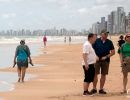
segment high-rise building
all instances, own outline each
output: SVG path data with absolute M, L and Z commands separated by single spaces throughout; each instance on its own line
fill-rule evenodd
M 113 33 L 113 24 L 112 19 L 112 15 L 110 15 L 112 14 L 108 15 L 107 27 L 107 31 L 110 31 L 108 32 Z
M 68 35 L 68 33 L 67 29 L 63 28 L 60 30 L 60 35 Z
M 128 33 L 128 16 L 126 16 L 125 23 L 126 33 Z
M 118 33 L 117 26 L 118 22 L 117 17 L 117 11 L 113 11 L 111 12 L 112 20 L 112 33 Z
M 92 33 L 99 34 L 100 32 L 100 23 L 98 21 L 96 24 L 95 22 L 92 26 Z
M 127 32 L 130 33 L 130 12 L 129 12 L 127 17 L 128 19 L 128 27 Z
M 105 17 L 101 17 L 101 23 L 100 30 L 107 30 L 106 24 Z
M 107 32 L 108 30 L 111 34 L 118 33 L 117 30 L 117 12 L 116 11 L 112 11 L 110 14 L 109 16 L 108 14 L 108 19 L 107 28 Z
M 126 29 L 125 31 L 125 15 L 124 8 L 122 7 L 118 7 L 117 10 L 117 32 L 120 33 L 125 33 Z

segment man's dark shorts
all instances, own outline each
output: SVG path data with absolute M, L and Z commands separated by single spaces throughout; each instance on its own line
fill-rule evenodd
M 101 73 L 103 75 L 108 75 L 109 69 L 109 62 L 105 61 L 98 61 L 97 63 L 96 61 L 95 68 L 95 72 L 96 74 L 100 74 Z
M 90 83 L 94 81 L 95 71 L 95 64 L 91 64 L 91 66 L 90 64 L 88 70 L 85 69 L 85 65 L 83 65 L 84 73 L 85 77 L 84 82 Z

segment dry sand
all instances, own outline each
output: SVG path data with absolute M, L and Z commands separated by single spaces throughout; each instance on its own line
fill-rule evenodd
M 106 80 L 105 89 L 109 92 L 107 95 L 103 95 L 95 94 L 97 95 L 91 97 L 87 96 L 83 97 L 82 94 L 83 90 L 82 86 L 83 82 L 84 75 L 83 77 L 83 72 L 81 64 L 82 58 L 82 44 L 70 44 L 72 45 L 64 44 L 58 44 L 56 45 L 51 45 L 44 49 L 42 49 L 43 54 L 38 56 L 38 57 L 33 58 L 34 63 L 41 64 L 45 64 L 41 67 L 30 67 L 27 69 L 27 73 L 28 73 L 36 75 L 38 76 L 35 78 L 30 79 L 30 80 L 23 83 L 18 83 L 14 84 L 16 85 L 16 89 L 10 92 L 0 93 L 0 97 L 4 98 L 4 100 L 87 100 L 85 99 L 94 100 L 105 100 L 103 99 L 110 100 L 120 100 L 124 99 L 125 100 L 129 100 L 130 98 L 127 98 L 126 95 L 121 95 L 120 93 L 122 90 L 122 75 L 120 66 L 119 57 L 117 53 L 111 59 L 110 69 L 109 74 L 107 77 L 107 82 Z M 116 52 L 117 51 L 117 47 L 116 45 L 117 41 L 117 37 L 112 37 L 112 39 L 116 48 Z M 1 71 L 10 71 L 15 72 L 16 68 L 14 69 L 1 69 Z M 130 81 L 128 84 L 128 88 L 130 88 Z M 99 83 L 98 86 L 99 88 Z

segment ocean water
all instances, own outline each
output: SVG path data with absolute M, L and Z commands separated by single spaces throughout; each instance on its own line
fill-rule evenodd
M 14 44 L 15 43 L 16 44 L 17 42 L 18 44 L 21 39 L 25 39 L 27 43 L 42 43 L 43 39 L 43 37 L 41 36 L 35 36 L 31 37 L 33 36 L 24 37 L 18 36 L 20 37 L 0 37 L 0 44 Z M 68 36 L 47 36 L 48 43 L 52 43 L 52 42 L 56 43 L 60 42 L 58 43 L 64 43 L 64 37 L 66 37 L 67 43 L 69 38 Z M 72 42 L 73 43 L 81 43 L 85 41 L 87 37 L 85 36 L 71 36 Z
M 53 37 L 48 37 L 48 42 L 51 44 L 59 44 L 64 43 L 64 38 L 66 37 L 66 43 L 70 42 L 69 41 L 69 37 L 68 36 L 51 36 Z M 84 43 L 87 38 L 86 36 L 71 36 L 71 43 L 73 44 L 80 43 Z
M 17 73 L 9 72 L 0 72 L 0 92 L 5 92 L 12 91 L 16 88 L 15 87 L 14 83 L 16 83 L 18 78 L 17 75 Z M 25 81 L 27 81 L 31 78 L 36 77 L 35 75 L 27 74 L 26 73 Z
M 1 37 L 0 40 L 0 69 L 3 68 L 12 67 L 13 65 L 13 61 L 15 53 L 16 48 L 19 44 L 19 42 L 21 39 L 25 39 L 27 43 L 27 44 L 29 47 L 31 52 L 31 56 L 38 56 L 41 52 L 40 53 L 40 48 L 43 46 L 41 41 L 40 41 L 39 37 L 35 38 L 37 37 L 29 38 L 31 37 L 27 38 L 29 37 L 25 38 L 26 37 L 10 37 L 12 38 L 6 37 Z M 13 72 L 0 72 L 0 92 L 3 92 L 12 91 L 16 88 L 15 87 L 14 83 L 16 83 L 18 78 L 18 77 L 17 73 Z M 25 81 L 26 81 L 33 77 L 37 77 L 35 75 L 27 74 L 26 73 Z M 0 98 L 0 100 L 5 100 L 1 98 Z
M 14 64 L 13 63 L 15 52 L 17 45 L 20 45 L 18 44 L 0 44 L 0 68 L 10 67 Z M 42 47 L 42 44 L 40 43 L 29 43 L 27 44 L 29 47 L 31 52 L 31 56 L 36 56 L 41 53 L 40 51 L 40 47 Z
M 21 39 L 25 39 L 26 43 L 29 47 L 31 52 L 31 56 L 36 56 L 42 53 L 41 51 L 40 53 L 40 48 L 43 47 L 42 37 L 0 37 L 0 68 L 11 67 L 13 65 L 13 61 L 15 53 L 16 48 L 19 44 L 19 42 Z M 54 44 L 59 44 L 64 43 L 64 36 L 48 36 L 47 38 L 48 42 L 47 45 Z M 83 43 L 86 39 L 86 37 L 80 36 L 72 36 L 72 43 Z M 67 36 L 66 39 L 67 42 L 65 43 L 68 43 L 68 38 Z

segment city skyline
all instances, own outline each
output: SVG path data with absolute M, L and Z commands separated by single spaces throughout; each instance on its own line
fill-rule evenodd
M 74 30 L 68 30 L 64 28 L 58 29 L 56 29 L 55 27 L 51 29 L 41 30 L 43 29 L 32 30 L 28 29 L 14 30 L 10 29 L 12 30 L 8 30 L 4 31 L 5 30 L 1 31 L 0 32 L 0 36 L 8 36 L 6 37 L 15 36 L 45 36 L 43 35 L 52 36 L 79 36 L 88 34 L 88 31 L 84 30 L 81 31 L 81 32 Z
M 100 34 L 102 30 L 105 30 L 112 34 L 120 34 L 129 33 L 130 31 L 130 12 L 128 13 L 126 13 L 124 7 L 116 7 L 118 8 L 114 10 L 109 13 L 107 17 L 101 17 L 101 19 L 100 19 L 101 21 L 98 21 L 92 24 L 92 28 L 89 29 L 89 31 L 93 33 Z
M 130 0 L 90 0 L 92 1 L 86 0 L 40 0 L 0 0 L 0 7 L 1 5 L 0 14 L 0 30 L 7 30 L 11 29 L 15 30 L 24 29 L 28 29 L 32 30 L 39 29 L 44 29 L 42 30 L 49 29 L 55 27 L 59 29 L 62 28 L 70 29 L 74 29 L 79 31 L 83 29 L 84 29 L 88 30 L 92 24 L 98 20 L 103 16 L 107 17 L 107 14 L 111 12 L 111 11 L 115 9 L 119 6 L 121 6 L 125 8 L 126 13 L 128 13 L 130 10 L 129 3 L 130 5 Z

